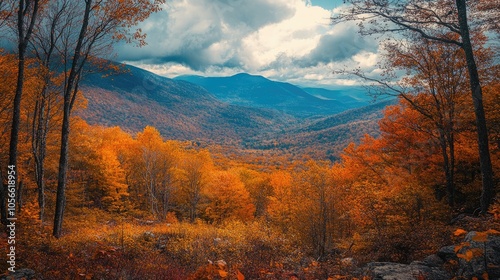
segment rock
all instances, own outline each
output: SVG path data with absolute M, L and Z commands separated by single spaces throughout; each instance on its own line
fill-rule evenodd
M 9 280 L 34 279 L 35 275 L 35 271 L 34 271 L 30 269 L 24 268 L 22 269 L 16 270 L 13 274 L 11 271 L 11 273 L 4 275 L 3 274 L 0 278 L 0 280 Z
M 441 258 L 444 262 L 447 262 L 451 260 L 458 260 L 458 258 L 454 250 L 455 249 L 455 245 L 449 245 L 451 246 L 446 246 L 441 248 L 437 253 L 437 256 Z
M 456 253 L 464 255 L 469 252 L 473 254 L 473 257 L 469 260 L 462 258 L 459 259 L 459 263 L 461 270 L 461 274 L 468 278 L 476 277 L 480 278 L 483 273 L 487 272 L 489 276 L 489 279 L 496 279 L 500 278 L 500 236 L 491 234 L 488 234 L 486 239 L 483 241 L 477 241 L 473 239 L 479 234 L 474 231 L 467 233 L 464 239 L 465 245 Z
M 443 261 L 438 255 L 434 254 L 429 256 L 428 256 L 422 261 L 423 265 L 425 265 L 431 267 L 441 267 L 444 263 Z
M 439 267 L 431 267 L 420 264 L 404 264 L 385 262 L 375 262 L 367 264 L 366 269 L 368 269 L 369 275 L 375 280 L 395 280 L 416 279 L 420 276 L 427 280 L 435 280 L 450 279 L 450 275 Z

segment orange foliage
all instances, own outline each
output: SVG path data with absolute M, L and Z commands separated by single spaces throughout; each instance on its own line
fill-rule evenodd
M 241 181 L 238 176 L 227 171 L 219 171 L 211 175 L 211 178 L 204 192 L 208 200 L 208 203 L 205 210 L 205 213 L 209 219 L 217 223 L 221 222 L 228 219 L 235 219 L 243 221 L 250 221 L 254 218 L 255 206 L 252 204 L 249 193 L 245 188 L 245 186 Z

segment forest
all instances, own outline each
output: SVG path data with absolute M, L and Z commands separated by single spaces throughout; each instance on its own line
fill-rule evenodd
M 332 17 L 332 23 L 358 20 L 361 34 L 384 34 L 382 74 L 376 77 L 351 69 L 337 70 L 372 84 L 376 94 L 393 95 L 398 100 L 384 108 L 377 131 L 342 147 L 330 147 L 325 139 L 291 152 L 283 147 L 299 140 L 284 138 L 265 149 L 213 144 L 202 146 L 197 142 L 171 139 L 150 125 L 136 134 L 120 128 L 89 124 L 76 114 L 87 107 L 85 92 L 78 86 L 85 75 L 99 73 L 110 75 L 120 72 L 120 67 L 102 58 L 110 54 L 116 42 L 145 45 L 146 36 L 136 25 L 161 9 L 163 0 L 48 1 L 40 0 L 7 1 L 0 1 L 0 29 L 9 31 L 1 39 L 16 41 L 15 48 L 0 51 L 0 171 L 1 257 L 0 269 L 3 277 L 43 279 L 379 279 L 365 266 L 375 262 L 409 264 L 434 254 L 444 246 L 453 246 L 450 258 L 442 260 L 440 272 L 452 279 L 495 279 L 500 276 L 499 252 L 487 247 L 500 233 L 500 201 L 496 195 L 500 171 L 500 68 L 498 64 L 499 1 L 389 1 L 349 0 L 350 9 Z M 476 232 L 472 240 L 484 245 L 468 250 L 472 242 L 462 242 L 464 234 Z M 317 153 L 330 149 L 340 152 L 327 161 Z M 410 279 L 436 279 L 421 272 Z M 18 276 L 23 270 L 30 276 Z

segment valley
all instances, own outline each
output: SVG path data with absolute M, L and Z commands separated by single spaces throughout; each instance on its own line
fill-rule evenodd
M 120 127 L 127 132 L 136 133 L 148 125 L 156 127 L 166 139 L 197 142 L 200 146 L 219 145 L 239 149 L 278 150 L 290 155 L 302 156 L 304 152 L 314 158 L 334 160 L 348 143 L 359 139 L 366 133 L 376 136 L 378 132 L 377 121 L 381 118 L 384 107 L 392 103 L 388 101 L 374 103 L 363 88 L 358 87 L 333 90 L 314 88 L 303 88 L 287 83 L 272 81 L 261 76 L 255 76 L 243 73 L 228 77 L 179 76 L 173 79 L 166 78 L 129 65 L 124 65 L 118 74 L 103 77 L 98 74 L 89 75 L 83 82 L 82 88 L 88 103 L 87 108 L 79 112 L 80 116 L 91 124 Z

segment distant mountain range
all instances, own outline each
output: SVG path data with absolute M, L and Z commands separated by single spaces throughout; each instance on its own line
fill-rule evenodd
M 292 84 L 272 81 L 263 77 L 246 74 L 239 74 L 229 77 L 217 77 L 183 76 L 172 79 L 162 77 L 133 66 L 124 65 L 121 74 L 104 76 L 100 74 L 89 74 L 82 83 L 81 87 L 88 102 L 87 108 L 78 114 L 90 123 L 108 126 L 121 126 L 124 130 L 134 133 L 140 131 L 147 125 L 155 126 L 167 139 L 188 140 L 260 149 L 279 148 L 297 152 L 308 147 L 323 147 L 314 150 L 332 154 L 339 150 L 335 146 L 344 146 L 351 140 L 356 140 L 365 133 L 377 133 L 378 127 L 376 122 L 381 116 L 382 109 L 391 102 L 380 103 L 369 105 L 371 98 L 366 96 L 362 88 L 342 89 L 301 88 Z
M 353 108 L 360 107 L 368 104 L 366 94 L 363 99 L 347 95 L 345 91 L 337 91 L 313 88 L 303 89 L 299 87 L 288 83 L 272 81 L 264 77 L 251 75 L 243 73 L 228 77 L 207 77 L 188 75 L 176 77 L 175 80 L 183 80 L 201 86 L 214 95 L 217 99 L 230 104 L 256 108 L 274 109 L 300 118 L 331 115 Z
M 130 132 L 139 132 L 147 125 L 151 125 L 157 128 L 165 138 L 183 140 L 199 140 L 223 143 L 233 143 L 249 137 L 254 137 L 261 132 L 276 131 L 296 122 L 294 117 L 277 111 L 251 108 L 228 104 L 217 99 L 210 93 L 202 87 L 187 82 L 165 78 L 132 66 L 125 66 L 126 73 L 104 77 L 99 74 L 93 74 L 86 77 L 82 84 L 84 95 L 88 100 L 87 109 L 79 114 L 90 123 L 111 126 L 119 126 Z

